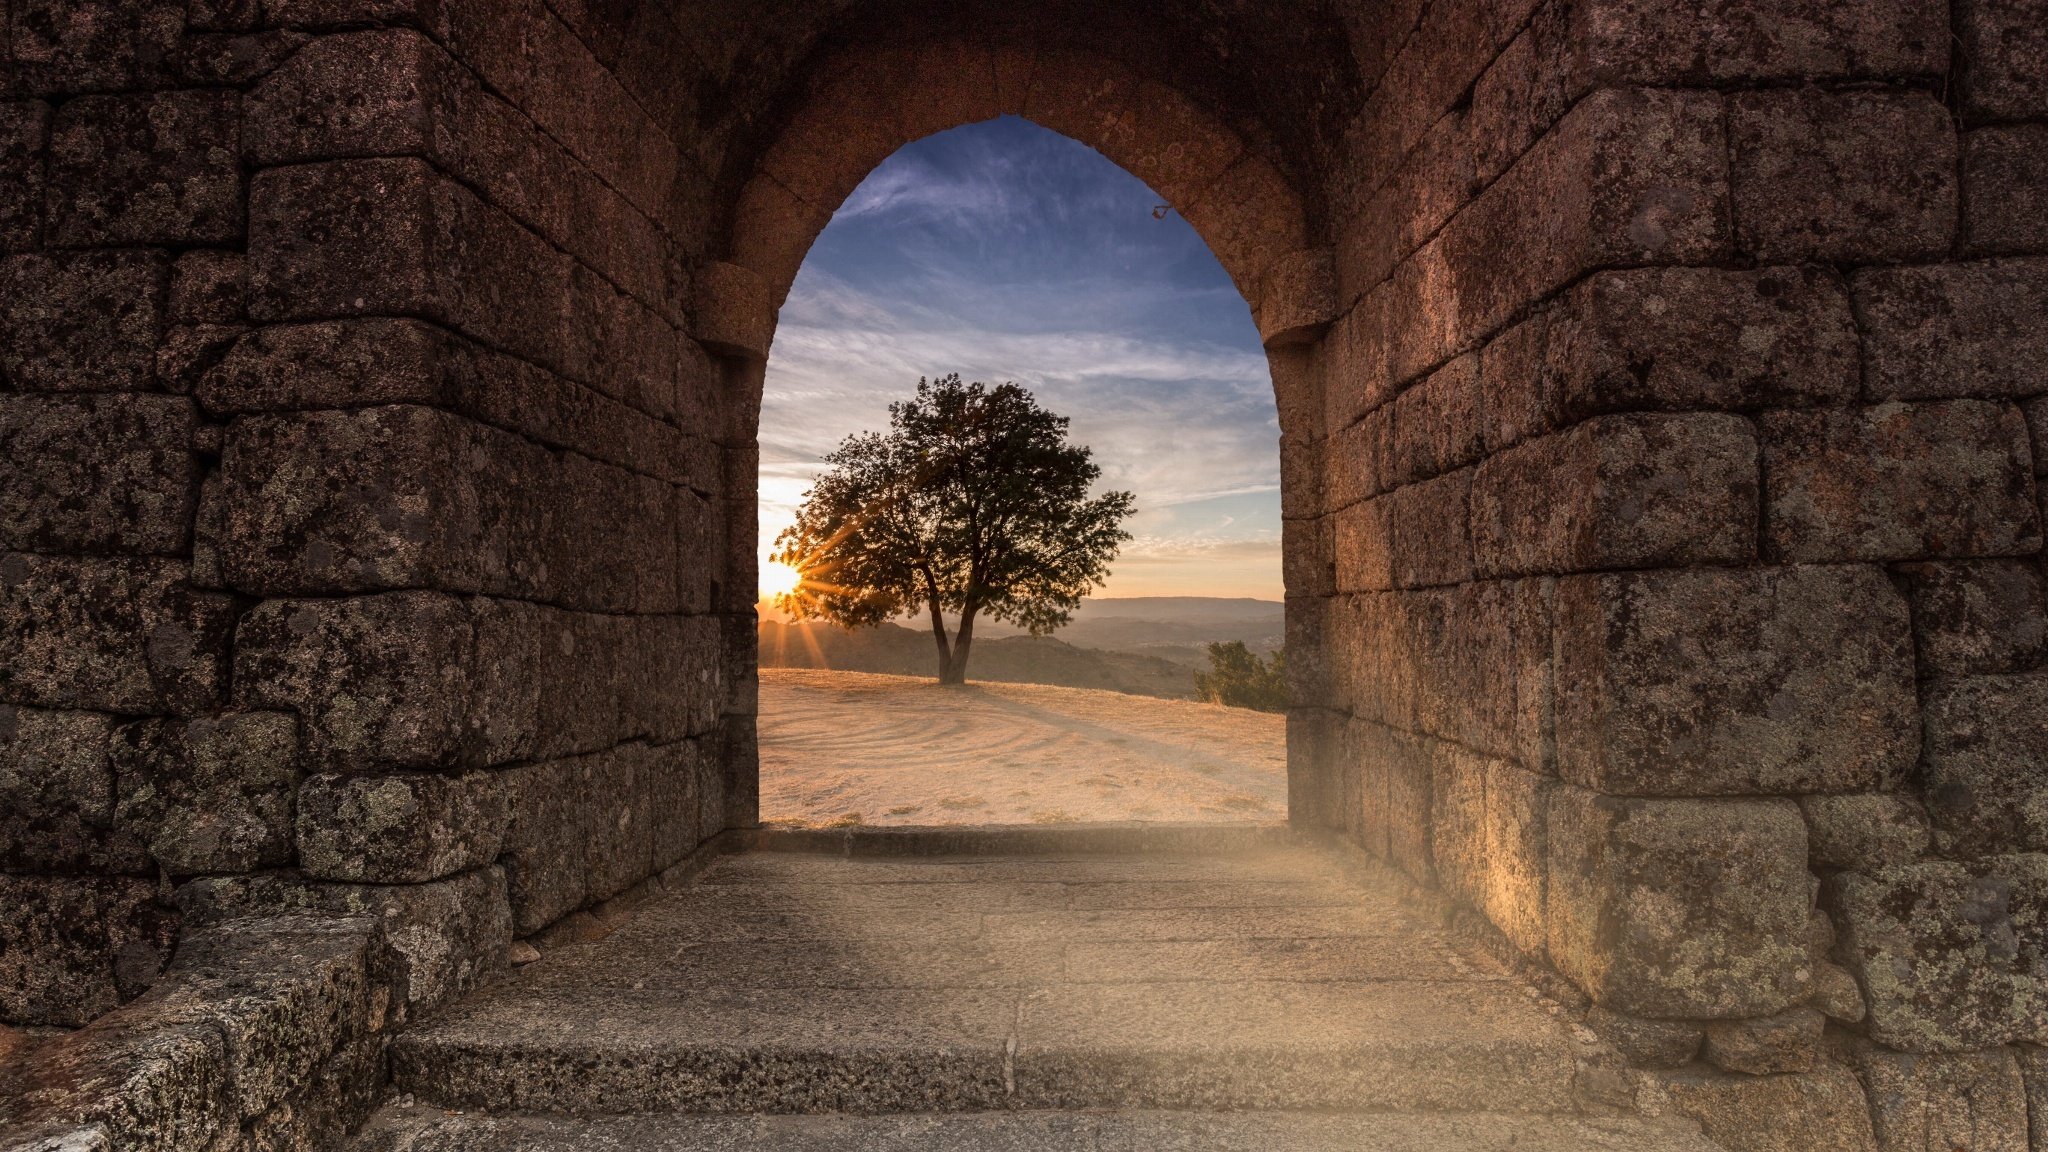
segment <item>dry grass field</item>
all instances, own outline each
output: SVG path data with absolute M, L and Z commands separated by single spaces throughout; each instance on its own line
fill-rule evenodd
M 1280 715 L 1105 691 L 991 682 L 947 689 L 929 679 L 851 672 L 763 669 L 760 728 L 762 820 L 777 826 L 1054 823 L 1083 821 L 1274 822 L 1285 818 L 1285 719 Z

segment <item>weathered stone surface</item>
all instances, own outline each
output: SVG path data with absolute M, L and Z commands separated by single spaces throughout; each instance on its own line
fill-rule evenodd
M 0 102 L 0 252 L 26 251 L 41 246 L 45 177 L 44 152 L 50 113 L 48 105 L 39 101 Z
M 697 432 L 680 430 L 608 396 L 428 324 L 405 319 L 366 319 L 262 328 L 250 334 L 202 378 L 197 395 L 214 412 L 273 412 L 312 408 L 350 408 L 389 404 L 417 404 L 453 411 L 554 448 L 564 448 L 707 494 L 719 491 L 717 450 Z
M 1964 108 L 1973 115 L 1988 118 L 2039 118 L 2048 112 L 2048 31 L 2043 30 L 2038 10 L 2030 0 L 1957 0 L 1954 11 L 1958 42 L 1956 54 L 1961 73 L 1959 86 Z
M 174 324 L 235 324 L 246 320 L 247 259 L 244 253 L 231 250 L 194 249 L 180 254 L 174 265 L 168 298 L 167 317 Z
M 13 703 L 143 714 L 165 711 L 190 715 L 219 704 L 227 685 L 229 635 L 235 608 L 228 597 L 195 591 L 186 584 L 187 566 L 176 561 L 75 558 L 0 552 L 0 698 Z
M 1630 1016 L 1596 1004 L 1588 1009 L 1583 1023 L 1620 1052 L 1634 1066 L 1644 1068 L 1678 1068 L 1692 1062 L 1700 1050 L 1704 1037 L 1701 1025 L 1686 1021 L 1659 1020 Z
M 240 100 L 235 92 L 193 89 L 136 95 L 82 97 L 60 104 L 51 127 L 48 167 L 50 244 L 67 246 L 228 244 L 242 238 L 243 183 L 240 156 Z
M 2043 908 L 2048 894 L 2048 857 L 2016 854 L 1963 864 L 1937 861 L 1889 868 L 1872 874 L 1843 872 L 1828 882 L 1827 895 L 1842 937 L 1836 953 L 1863 986 L 1868 1006 L 1867 1032 L 1875 1042 L 1911 1053 L 1965 1051 L 2048 1034 L 2048 990 L 2043 989 L 2037 967 L 2048 952 Z
M 1920 672 L 1923 676 L 1946 677 L 2032 670 L 2048 658 L 2048 593 L 2039 568 L 2030 562 L 1995 560 L 1959 563 L 1925 563 L 1897 567 L 1908 582 Z
M 1572 781 L 1607 793 L 1680 794 L 1786 793 L 1866 790 L 1898 778 L 1915 759 L 1919 738 L 1907 608 L 1883 573 L 1871 567 L 1803 567 L 1607 574 L 1562 578 L 1557 585 L 1556 739 L 1560 772 Z M 1708 604 L 1716 606 L 1711 621 L 1699 613 Z
M 1924 712 L 1927 734 L 1923 773 L 1925 795 L 1944 853 L 1977 854 L 2048 848 L 2048 782 L 2040 769 L 2048 755 L 2048 732 L 2039 720 L 2048 706 L 2048 674 L 1973 677 L 1937 684 L 1928 691 Z
M 252 181 L 250 196 L 250 315 L 257 320 L 309 320 L 343 316 L 409 314 L 436 321 L 560 371 L 567 365 L 569 284 L 572 260 L 466 190 L 414 159 L 340 161 L 270 170 Z
M 1827 93 L 1815 88 L 1740 94 L 1730 99 L 1729 135 L 1737 240 L 1741 250 L 1767 261 L 1809 260 L 1860 262 L 1923 259 L 1947 254 L 1955 228 L 1957 204 L 1955 132 L 1945 108 L 1930 96 L 1859 92 Z
M 292 809 L 298 780 L 296 720 L 289 713 L 247 712 L 172 721 L 139 721 L 123 728 L 115 748 L 119 793 L 117 812 L 122 830 L 141 839 L 156 865 L 171 876 L 248 871 L 289 864 L 292 853 Z
M 235 1131 L 236 1112 L 228 1079 L 226 1044 L 222 1033 L 208 1021 L 159 1022 L 141 1006 L 102 1019 L 39 1050 L 36 1081 L 18 1102 L 29 1123 L 67 1134 L 39 1143 L 32 1132 L 26 1145 L 9 1144 L 36 1152 L 135 1148 L 141 1152 L 177 1152 L 182 1149 L 212 1148 Z
M 1795 1007 L 1768 1017 L 1710 1021 L 1705 1027 L 1705 1059 L 1725 1071 L 1758 1075 L 1811 1071 L 1820 1060 L 1820 1044 L 1827 1017 L 1809 1007 Z
M 239 625 L 236 648 L 236 681 L 240 702 L 251 707 L 291 709 L 302 717 L 308 768 L 327 771 L 366 772 L 457 764 L 472 747 L 467 707 L 468 661 L 474 646 L 467 606 L 454 598 L 422 591 L 332 600 L 268 601 L 251 610 Z
M 275 874 L 240 877 L 211 877 L 188 882 L 177 889 L 176 901 L 190 931 L 242 917 L 310 912 L 327 917 L 366 918 L 377 927 L 369 951 L 370 984 L 390 988 L 384 1026 L 394 1029 L 469 992 L 502 966 L 510 935 L 503 874 L 498 868 L 484 868 L 432 883 L 409 885 L 356 885 L 298 880 Z
M 14 30 L 12 65 L 23 88 L 38 93 L 79 92 L 137 87 L 165 81 L 184 26 L 184 7 L 172 0 L 102 0 L 87 7 L 69 0 L 26 0 L 12 15 Z
M 308 780 L 298 793 L 296 817 L 299 867 L 310 876 L 331 880 L 378 883 L 421 883 L 490 863 L 498 854 L 507 822 L 504 789 L 497 773 L 473 772 L 458 775 L 320 776 Z
M 1963 137 L 1962 164 L 1963 198 L 1962 239 L 1966 251 L 1973 255 L 2024 254 L 2048 253 L 2048 123 L 1990 126 L 1971 131 Z
M 1823 961 L 1817 965 L 1814 992 L 1807 1003 L 1830 1019 L 1845 1025 L 1859 1024 L 1868 1014 L 1860 985 L 1848 970 L 1835 963 Z
M 1781 800 L 1735 801 L 1624 799 L 1563 787 L 1551 793 L 1549 831 L 1548 943 L 1552 962 L 1599 1003 L 1618 1011 L 1653 1017 L 1732 1018 L 1777 1012 L 1804 999 L 1812 981 L 1811 963 L 1801 937 L 1808 910 L 1805 831 L 1795 804 Z
M 691 334 L 715 354 L 766 360 L 775 329 L 776 307 L 771 303 L 769 286 L 754 272 L 733 264 L 713 263 L 705 266 L 697 277 Z
M 1596 80 L 1665 84 L 1699 84 L 1781 79 L 1882 78 L 1941 75 L 1948 67 L 1950 35 L 1946 7 L 1935 0 L 1868 0 L 1851 9 L 1821 0 L 1767 0 L 1674 10 L 1651 0 L 1598 0 L 1588 8 L 1577 25 L 1589 75 Z
M 0 1023 L 79 1027 L 145 990 L 158 974 L 177 936 L 177 917 L 159 904 L 154 880 L 122 877 L 57 877 L 0 873 Z
M 147 389 L 152 380 L 169 270 L 167 257 L 144 250 L 13 256 L 0 262 L 0 376 L 16 391 L 103 391 Z
M 1659 409 L 1791 407 L 1846 402 L 1858 392 L 1860 371 L 1857 333 L 1846 286 L 1837 276 L 1813 266 L 1765 268 L 1747 272 L 1691 268 L 1630 269 L 1598 273 L 1574 289 L 1548 336 L 1543 368 L 1516 373 L 1531 386 L 1552 379 L 1556 397 L 1545 399 L 1561 423 L 1618 409 Z
M 1899 399 L 2024 396 L 2048 391 L 2048 267 L 2048 259 L 2006 259 L 1919 267 L 1863 270 L 1856 274 L 1853 287 L 1867 330 L 1868 387 L 1873 396 Z
M 1480 464 L 1473 485 L 1471 520 L 1477 572 L 1482 577 L 1705 563 L 1740 563 L 1754 558 L 1757 508 L 1757 448 L 1750 422 L 1739 416 L 1711 414 L 1673 415 L 1637 414 L 1595 418 L 1559 434 L 1525 442 Z
M 1657 1087 L 1669 1110 L 1698 1121 L 1709 1138 L 1730 1152 L 1880 1152 L 1872 1130 L 1869 1106 L 1862 1085 L 1852 1071 L 1830 1063 L 1808 1073 L 1759 1077 L 1683 1072 L 1660 1078 Z
M 1760 422 L 1763 431 L 1767 542 L 1773 555 L 1792 562 L 2012 555 L 2039 550 L 2041 537 L 2026 425 L 2018 408 L 1983 401 L 1957 400 L 1918 404 L 1887 404 L 1869 408 L 1767 413 Z
M 46 396 L 0 395 L 0 454 L 14 463 L 0 478 L 0 547 L 51 552 L 178 554 L 188 546 L 197 496 L 198 466 L 191 449 L 197 416 L 189 399 L 134 395 Z
M 1916 797 L 1899 794 L 1850 794 L 1800 797 L 1800 804 L 1807 823 L 1810 854 L 1816 868 L 1873 873 L 1888 867 L 1916 862 L 1929 849 L 1932 839 L 1925 810 Z
M 115 773 L 111 758 L 115 718 L 100 713 L 44 710 L 0 705 L 0 871 L 55 871 L 144 872 L 147 863 L 136 846 L 115 833 Z
M 281 916 L 233 921 L 187 937 L 164 980 L 136 1010 L 168 1022 L 205 1022 L 219 1029 L 225 1040 L 227 1077 L 237 1114 L 246 1120 L 275 1107 L 300 1088 L 336 1051 L 384 1023 L 372 991 L 367 953 L 376 925 L 367 918 Z
M 1951 1149 L 1969 1149 L 1973 1152 L 2029 1152 L 2027 1098 L 2018 1061 L 2010 1049 L 1951 1055 L 1926 1055 L 1891 1052 L 1867 1043 L 1850 1044 L 1850 1057 L 1867 1089 L 1878 1146 L 1883 1152 L 1946 1152 Z
M 1472 548 L 1469 533 L 1468 499 L 1475 470 L 1465 469 L 1398 489 L 1375 502 L 1386 505 L 1392 582 L 1395 587 L 1410 588 L 1457 584 L 1473 578 Z
M 1391 406 L 1384 482 L 1389 488 L 1408 484 L 1474 463 L 1483 455 L 1478 356 L 1469 354 L 1451 362 L 1401 393 Z

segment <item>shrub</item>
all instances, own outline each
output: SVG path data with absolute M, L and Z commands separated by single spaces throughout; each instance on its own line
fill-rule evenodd
M 1251 652 L 1243 641 L 1207 644 L 1210 670 L 1195 673 L 1197 692 L 1207 702 L 1270 712 L 1284 711 L 1288 706 L 1284 653 L 1277 651 L 1264 660 Z

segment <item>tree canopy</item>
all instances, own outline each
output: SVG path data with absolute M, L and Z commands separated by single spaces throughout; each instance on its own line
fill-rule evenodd
M 830 469 L 810 488 L 793 525 L 778 536 L 773 559 L 798 569 L 804 580 L 776 600 L 794 618 L 821 618 L 847 627 L 869 626 L 922 610 L 931 616 L 942 683 L 963 683 L 976 619 L 984 614 L 1042 635 L 1066 624 L 1082 598 L 1105 579 L 1120 546 L 1131 537 L 1120 525 L 1135 507 L 1132 493 L 1115 491 L 1089 496 L 1101 473 L 1087 447 L 1067 443 L 1068 419 L 1042 409 L 1028 391 L 1016 384 L 965 383 L 956 373 L 936 380 L 919 379 L 915 399 L 890 405 L 890 431 L 852 435 L 825 459 Z M 957 632 L 948 638 L 945 615 L 958 618 Z

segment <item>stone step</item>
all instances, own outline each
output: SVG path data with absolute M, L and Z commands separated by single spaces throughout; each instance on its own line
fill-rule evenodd
M 350 1152 L 842 1152 L 851 1148 L 866 1152 L 1718 1152 L 1718 1147 L 1685 1125 L 1636 1119 L 1473 1114 L 1451 1116 L 1137 1111 L 1109 1112 L 1038 1111 L 866 1116 L 749 1115 L 721 1117 L 674 1115 L 584 1118 L 450 1113 L 421 1105 L 393 1104 L 372 1120 Z
M 1095 1108 L 1571 1112 L 1576 1061 L 1566 1027 L 1518 984 L 1457 950 L 1385 892 L 1343 877 L 1330 859 L 1297 846 L 1239 858 L 1088 855 L 1068 859 L 737 856 L 712 864 L 688 886 L 646 905 L 606 940 L 556 951 L 400 1038 L 391 1050 L 397 1088 L 446 1107 L 568 1114 L 922 1112 Z

